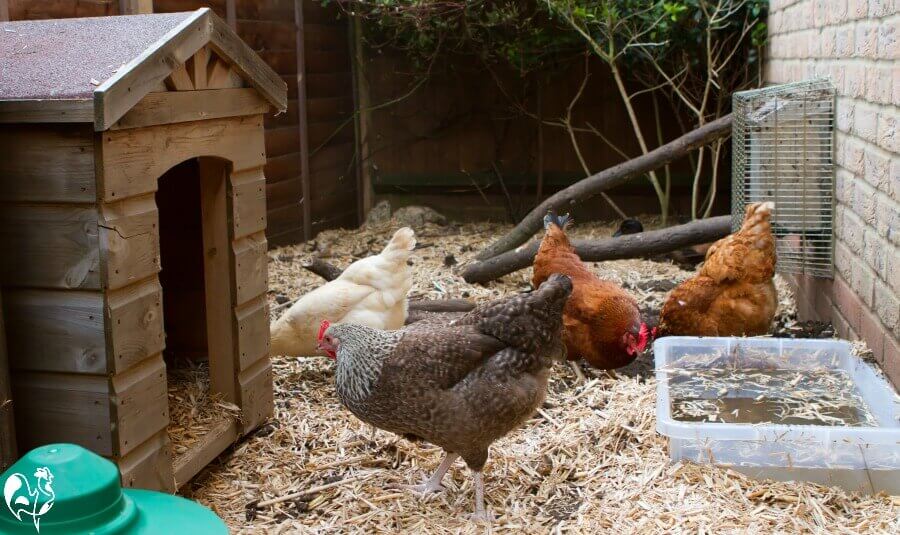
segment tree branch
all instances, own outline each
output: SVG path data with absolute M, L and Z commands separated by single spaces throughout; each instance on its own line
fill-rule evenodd
M 639 257 L 669 252 L 688 246 L 714 241 L 731 233 L 731 216 L 719 216 L 659 230 L 644 232 L 637 234 L 599 240 L 574 240 L 573 245 L 582 260 L 588 262 Z M 463 273 L 463 278 L 470 283 L 483 283 L 532 265 L 540 244 L 535 242 L 528 246 L 513 251 L 509 251 L 484 261 L 470 264 Z
M 479 254 L 477 259 L 482 261 L 514 248 L 526 242 L 542 227 L 543 216 L 550 210 L 561 210 L 585 200 L 601 192 L 622 184 L 633 178 L 659 168 L 687 154 L 694 149 L 730 135 L 732 118 L 730 114 L 711 122 L 643 155 L 612 167 L 584 179 L 558 192 L 547 199 L 530 212 L 518 225 Z

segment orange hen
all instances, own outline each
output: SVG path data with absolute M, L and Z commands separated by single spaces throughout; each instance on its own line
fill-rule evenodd
M 624 290 L 612 282 L 601 280 L 587 268 L 575 251 L 564 230 L 571 222 L 568 215 L 559 217 L 552 213 L 544 217 L 545 234 L 534 262 L 533 287 L 537 288 L 555 272 L 569 276 L 573 284 L 573 290 L 564 310 L 565 341 L 569 360 L 582 358 L 594 367 L 607 370 L 628 365 L 644 349 L 649 338 L 648 327 L 642 322 L 637 302 Z
M 659 335 L 718 336 L 754 336 L 768 333 L 777 308 L 777 295 L 773 280 L 776 262 L 775 243 L 770 221 L 774 203 L 752 203 L 747 207 L 744 221 L 740 230 L 714 243 L 707 252 L 705 262 L 696 276 L 682 283 L 672 291 L 660 312 Z

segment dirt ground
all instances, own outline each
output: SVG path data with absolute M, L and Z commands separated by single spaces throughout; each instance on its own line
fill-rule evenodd
M 589 381 L 580 385 L 567 365 L 555 368 L 546 403 L 526 426 L 494 444 L 485 472 L 487 505 L 496 519 L 490 528 L 469 521 L 474 493 L 470 474 L 460 460 L 445 477 L 446 490 L 425 500 L 393 486 L 421 481 L 443 458 L 439 448 L 409 442 L 367 426 L 341 407 L 334 393 L 333 363 L 325 358 L 273 358 L 276 392 L 275 417 L 214 462 L 181 492 L 215 510 L 235 533 L 371 533 L 376 531 L 434 533 L 522 532 L 527 533 L 667 533 L 671 532 L 748 533 L 896 533 L 900 528 L 900 498 L 850 495 L 841 490 L 814 485 L 751 480 L 739 474 L 712 466 L 668 462 L 666 439 L 655 432 L 655 380 L 652 376 L 651 352 L 613 378 L 585 369 Z M 414 297 L 490 299 L 528 288 L 531 272 L 526 269 L 484 286 L 466 284 L 458 274 L 475 252 L 509 228 L 499 224 L 425 225 L 417 229 L 418 245 L 413 261 L 415 276 Z M 315 254 L 343 268 L 357 258 L 378 252 L 398 225 L 387 222 L 364 230 L 322 232 L 313 243 L 280 248 L 269 252 L 270 302 L 275 320 L 279 306 L 323 283 L 300 265 Z M 593 264 L 596 273 L 630 289 L 648 315 L 658 310 L 667 290 L 691 274 L 669 263 L 634 259 Z M 794 304 L 787 286 L 778 280 L 780 307 L 776 330 L 781 335 L 830 337 L 827 326 L 794 322 Z M 611 235 L 611 225 L 578 225 L 572 233 L 580 238 Z

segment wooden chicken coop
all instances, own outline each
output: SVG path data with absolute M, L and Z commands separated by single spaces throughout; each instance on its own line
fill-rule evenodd
M 125 485 L 171 491 L 187 481 L 239 437 L 255 428 L 273 411 L 273 389 L 268 344 L 264 115 L 286 108 L 286 84 L 208 8 L 187 13 L 0 23 L 0 248 L 0 269 L 19 452 L 47 442 L 73 442 L 87 447 L 117 462 Z M 169 438 L 169 425 L 189 426 L 191 422 L 170 422 L 167 373 L 176 357 L 208 362 L 208 394 L 227 407 L 237 406 L 237 416 L 225 412 L 188 448 L 175 448 Z

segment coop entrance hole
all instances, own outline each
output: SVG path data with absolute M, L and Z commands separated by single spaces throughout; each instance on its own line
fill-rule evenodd
M 231 265 L 229 261 L 227 204 L 225 200 L 227 162 L 212 158 L 193 158 L 177 165 L 159 177 L 156 201 L 158 211 L 161 269 L 159 276 L 163 299 L 163 324 L 166 338 L 164 356 L 167 365 L 170 421 L 168 431 L 175 458 L 176 478 L 181 459 L 204 455 L 196 450 L 204 446 L 206 435 L 221 427 L 227 418 L 220 407 L 222 402 L 234 402 L 234 375 L 231 363 L 231 315 L 230 293 Z
M 159 277 L 163 292 L 164 327 L 166 335 L 164 356 L 169 367 L 179 367 L 181 360 L 206 360 L 208 353 L 208 336 L 206 322 L 206 312 L 202 220 L 200 205 L 199 161 L 192 158 L 172 168 L 160 178 L 156 198 L 159 216 L 161 270 Z

